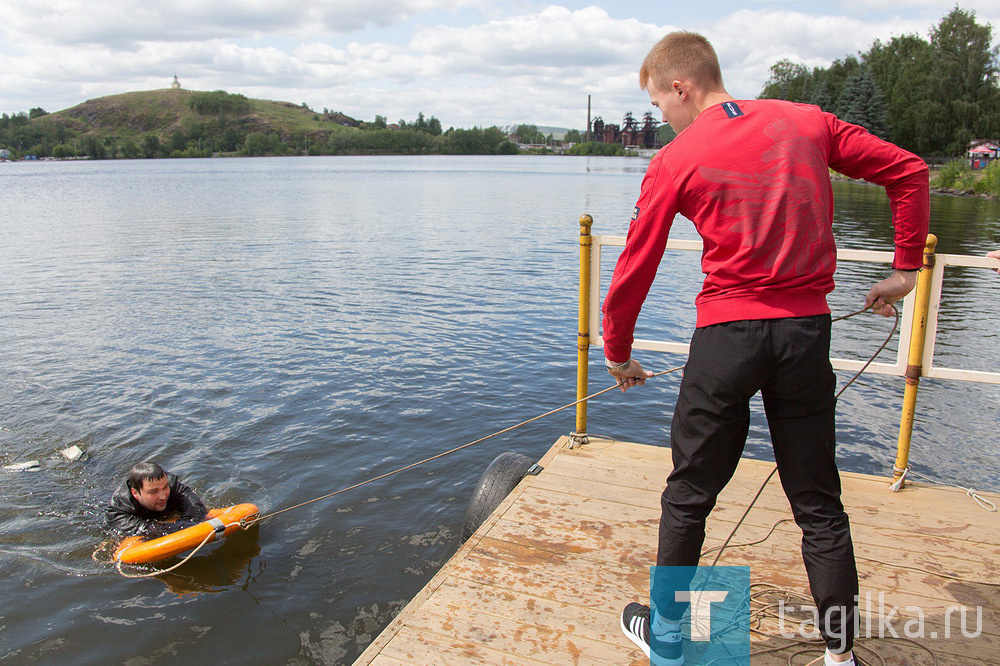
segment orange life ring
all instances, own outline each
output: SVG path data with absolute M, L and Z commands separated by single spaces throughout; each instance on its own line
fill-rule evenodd
M 152 563 L 176 555 L 199 546 L 208 537 L 208 544 L 220 537 L 215 525 L 225 526 L 220 535 L 225 536 L 240 528 L 240 521 L 249 517 L 254 517 L 260 512 L 256 505 L 249 503 L 243 503 L 223 509 L 215 509 L 208 512 L 206 521 L 164 536 L 148 540 L 141 536 L 134 536 L 124 539 L 115 550 L 115 560 L 131 564 Z M 212 524 L 218 518 L 219 523 Z

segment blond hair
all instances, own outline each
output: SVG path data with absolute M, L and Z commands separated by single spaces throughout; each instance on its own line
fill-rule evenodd
M 639 82 L 642 89 L 647 89 L 651 81 L 660 89 L 667 89 L 672 79 L 687 78 L 701 87 L 709 90 L 723 86 L 721 70 L 716 52 L 704 36 L 693 32 L 679 31 L 667 35 L 654 45 L 644 60 L 639 71 Z

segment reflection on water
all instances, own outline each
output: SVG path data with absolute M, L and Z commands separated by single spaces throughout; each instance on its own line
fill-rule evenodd
M 9 164 L 0 173 L 4 203 L 0 224 L 0 465 L 39 459 L 39 472 L 0 475 L 0 660 L 99 663 L 201 661 L 301 664 L 350 662 L 454 551 L 467 499 L 482 470 L 500 451 L 515 450 L 536 458 L 574 425 L 570 410 L 435 463 L 272 519 L 255 534 L 235 534 L 211 552 L 158 579 L 126 580 L 89 558 L 101 535 L 102 509 L 125 470 L 139 460 L 156 458 L 216 507 L 252 500 L 266 512 L 304 501 L 509 426 L 575 399 L 577 216 L 592 213 L 597 234 L 624 234 L 646 163 L 630 158 L 492 158 L 429 156 Z M 913 451 L 914 468 L 937 477 L 997 489 L 998 387 L 923 381 Z M 988 271 L 955 270 L 946 285 L 939 363 L 957 367 L 997 369 L 1000 278 Z M 864 377 L 841 397 L 838 413 L 841 461 L 847 470 L 884 473 L 893 457 L 902 384 L 898 378 Z M 679 377 L 672 375 L 622 396 L 615 391 L 589 406 L 591 432 L 665 445 Z M 702 280 L 695 253 L 669 252 L 638 325 L 640 337 L 687 341 L 694 321 L 693 298 Z M 1000 247 L 1000 207 L 996 202 L 935 196 L 931 205 L 942 252 L 978 254 Z M 837 183 L 836 236 L 843 247 L 890 250 L 892 233 L 887 202 L 877 187 Z M 862 359 L 882 341 L 890 322 L 870 315 L 835 325 L 836 355 Z M 840 268 L 831 304 L 836 315 L 856 310 L 884 267 L 848 263 Z M 766 427 L 758 408 L 747 453 L 768 458 Z M 57 452 L 75 443 L 90 454 L 82 462 L 67 462 Z M 654 370 L 676 365 L 679 359 L 650 353 L 642 362 Z M 596 349 L 590 371 L 595 387 L 607 379 Z M 677 222 L 674 237 L 695 238 L 690 222 Z M 606 254 L 604 281 L 616 257 Z
M 263 565 L 254 572 L 253 559 L 262 552 L 259 543 L 259 527 L 255 526 L 246 531 L 240 530 L 226 538 L 216 549 L 197 555 L 177 569 L 153 578 L 166 586 L 168 590 L 179 596 L 221 592 L 233 585 L 250 586 L 253 579 L 264 572 Z M 170 568 L 182 558 L 173 558 L 159 563 L 159 567 Z

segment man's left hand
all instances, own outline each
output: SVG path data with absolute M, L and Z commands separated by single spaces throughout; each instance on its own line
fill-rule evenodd
M 892 305 L 910 293 L 916 285 L 918 271 L 906 271 L 896 270 L 890 277 L 874 285 L 869 292 L 865 301 L 866 308 L 870 307 L 873 312 L 888 317 L 893 314 Z

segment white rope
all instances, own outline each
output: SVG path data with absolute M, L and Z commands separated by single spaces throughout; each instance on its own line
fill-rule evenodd
M 911 470 L 907 466 L 907 471 L 916 476 L 921 478 L 930 483 L 943 486 L 957 488 L 965 491 L 967 496 L 971 498 L 983 509 L 990 512 L 997 512 L 997 507 L 995 503 L 983 497 L 973 488 L 969 488 L 956 484 L 938 481 L 930 477 Z M 903 472 L 905 477 L 906 471 Z M 899 480 L 901 482 L 902 476 Z
M 893 492 L 899 492 L 902 487 L 911 467 L 908 466 L 902 470 L 894 465 L 893 467 L 894 473 L 898 473 L 900 474 L 893 483 L 889 486 L 889 490 Z

